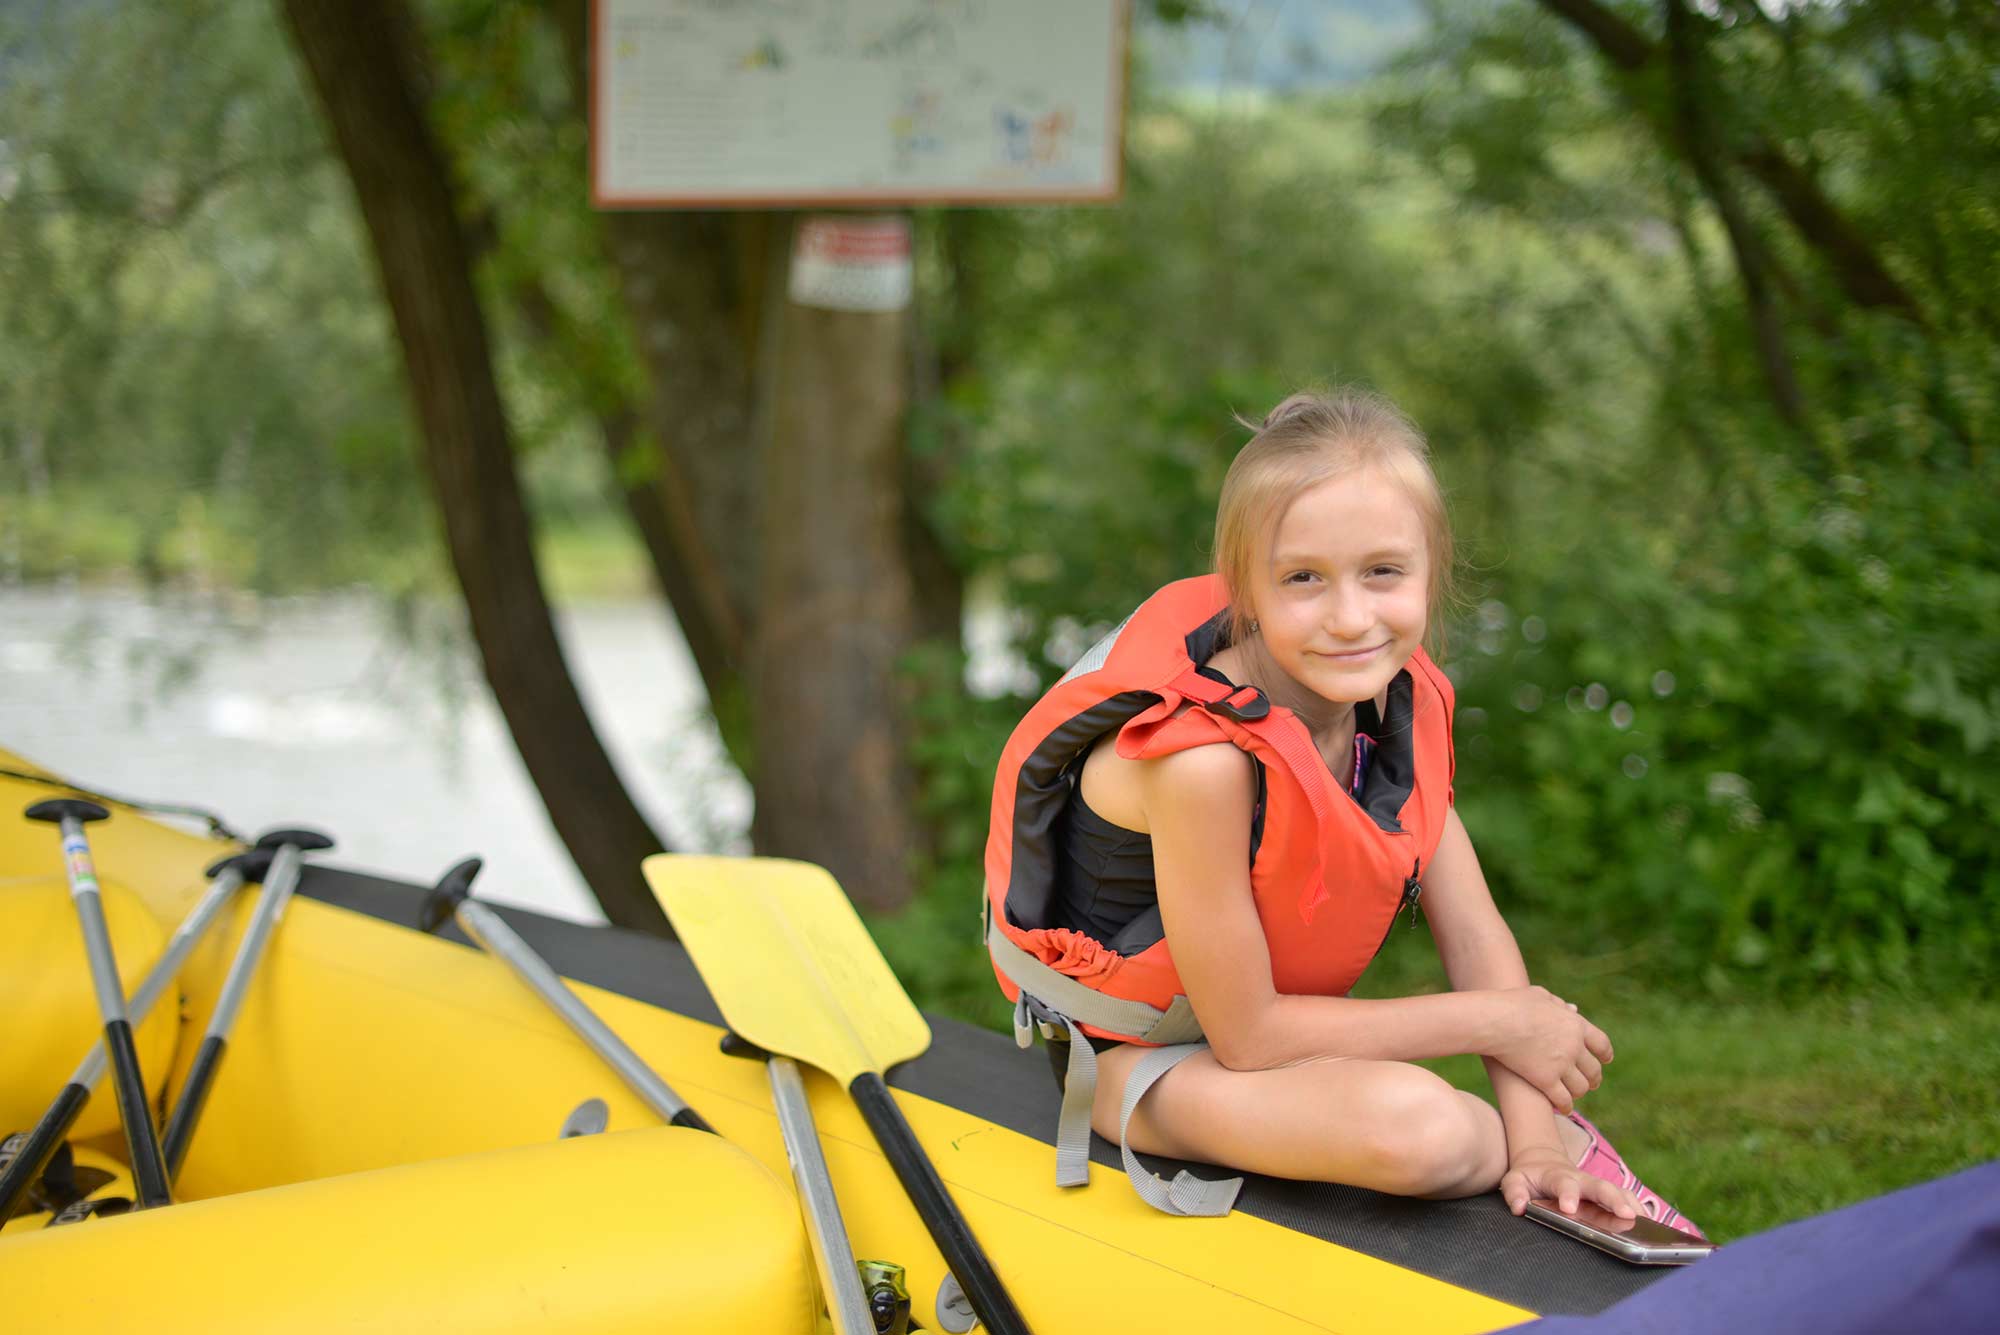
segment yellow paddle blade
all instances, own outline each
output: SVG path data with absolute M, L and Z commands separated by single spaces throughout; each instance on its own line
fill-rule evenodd
M 758 1047 L 819 1067 L 847 1086 L 862 1072 L 880 1073 L 927 1050 L 932 1035 L 832 875 L 815 864 L 775 858 L 737 858 L 658 854 L 643 861 L 643 873 L 732 1030 Z

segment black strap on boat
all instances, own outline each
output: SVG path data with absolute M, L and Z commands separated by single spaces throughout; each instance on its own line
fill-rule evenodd
M 24 771 L 0 767 L 0 777 L 33 783 L 65 791 L 92 800 L 152 813 L 186 817 L 204 822 L 210 835 L 218 839 L 247 844 L 250 840 L 230 826 L 216 813 L 209 809 L 190 805 L 148 801 L 114 795 L 84 787 L 50 774 Z

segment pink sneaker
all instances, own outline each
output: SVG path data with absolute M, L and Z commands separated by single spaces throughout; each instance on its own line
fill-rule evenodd
M 1573 1111 L 1568 1117 L 1589 1136 L 1589 1143 L 1577 1165 L 1583 1171 L 1632 1192 L 1646 1216 L 1668 1226 L 1706 1240 L 1706 1235 L 1694 1224 L 1641 1182 L 1592 1122 Z

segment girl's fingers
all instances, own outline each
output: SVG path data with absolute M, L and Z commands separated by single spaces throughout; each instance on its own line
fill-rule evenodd
M 1580 1069 L 1573 1068 L 1564 1074 L 1563 1081 L 1573 1099 L 1583 1097 L 1593 1086 L 1589 1079 Z
M 1566 1113 L 1573 1111 L 1573 1101 L 1566 1085 L 1560 1079 L 1541 1089 L 1558 1113 Z
M 1586 1023 L 1585 1038 L 1585 1046 L 1600 1062 L 1607 1063 L 1613 1060 L 1614 1054 L 1611 1042 L 1606 1034 L 1596 1026 Z
M 1584 1191 L 1593 1201 L 1623 1219 L 1634 1219 L 1638 1213 L 1636 1202 L 1629 1192 L 1608 1181 L 1586 1174 L 1583 1178 Z
M 1579 1058 L 1579 1068 L 1586 1080 L 1589 1089 L 1597 1089 L 1602 1084 L 1602 1065 L 1596 1057 L 1587 1052 Z

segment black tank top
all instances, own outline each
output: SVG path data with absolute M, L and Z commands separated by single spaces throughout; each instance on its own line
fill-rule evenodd
M 1120 955 L 1133 956 L 1164 937 L 1155 876 L 1151 836 L 1111 823 L 1089 807 L 1082 795 L 1080 766 L 1071 778 L 1071 792 L 1059 819 L 1058 903 L 1055 925 L 1081 931 Z M 1353 769 L 1337 779 L 1359 801 L 1376 747 L 1374 737 L 1357 731 Z M 1261 809 L 1253 820 L 1261 825 Z M 1366 709 L 1372 723 L 1373 708 Z
M 1082 797 L 1080 780 L 1075 780 L 1060 820 L 1058 876 L 1059 898 L 1058 923 L 1086 934 L 1121 954 L 1133 954 L 1160 938 L 1158 903 L 1151 836 L 1115 825 L 1092 810 Z M 1151 916 L 1151 939 L 1139 939 L 1146 931 L 1143 920 Z

